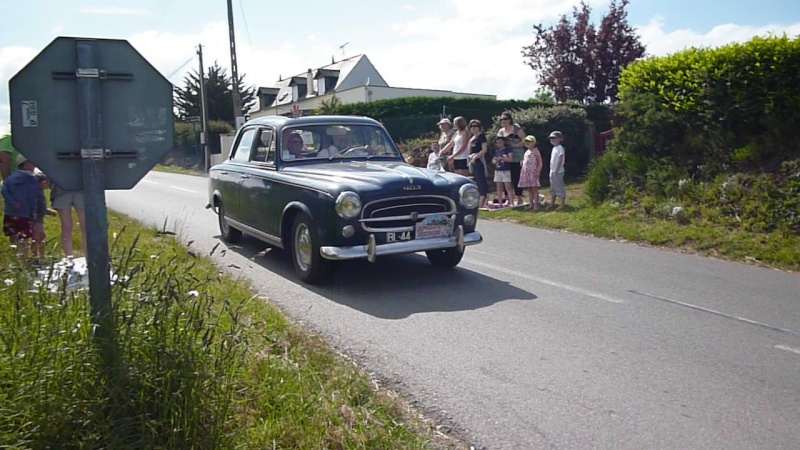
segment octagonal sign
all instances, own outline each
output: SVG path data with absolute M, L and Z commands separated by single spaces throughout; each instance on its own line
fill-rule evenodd
M 58 37 L 9 81 L 12 139 L 13 145 L 65 190 L 83 190 L 81 156 L 86 157 L 87 149 L 96 157 L 101 154 L 105 164 L 105 189 L 130 189 L 173 148 L 174 130 L 172 84 L 154 68 L 125 40 L 117 40 Z M 91 132 L 101 137 L 101 148 L 81 149 L 81 139 L 78 80 L 86 77 L 98 78 L 100 82 L 99 99 L 91 99 L 100 104 L 100 120 L 88 125 Z M 96 67 L 78 67 L 77 44 L 92 42 Z

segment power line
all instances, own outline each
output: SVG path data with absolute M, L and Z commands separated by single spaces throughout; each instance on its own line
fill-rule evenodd
M 240 11 L 242 16 L 243 24 L 244 22 L 245 29 L 248 39 L 248 41 L 251 51 L 253 50 L 252 40 L 250 35 L 246 17 L 243 6 L 243 0 L 239 0 Z
M 170 79 L 187 65 L 194 60 L 194 56 L 192 56 L 179 67 L 170 74 L 167 78 L 168 80 Z

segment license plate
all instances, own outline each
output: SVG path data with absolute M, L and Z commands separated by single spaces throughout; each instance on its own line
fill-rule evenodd
M 450 235 L 452 230 L 452 223 L 448 217 L 443 215 L 427 216 L 423 221 L 416 224 L 415 235 L 415 239 L 426 239 L 431 238 L 446 237 Z
M 413 239 L 413 233 L 410 231 L 403 232 L 386 232 L 386 242 L 389 243 L 397 242 L 408 241 Z

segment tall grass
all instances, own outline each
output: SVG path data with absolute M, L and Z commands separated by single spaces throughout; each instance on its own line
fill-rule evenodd
M 155 447 L 178 448 L 218 448 L 228 443 L 234 422 L 232 400 L 245 359 L 247 342 L 240 312 L 245 303 L 218 302 L 202 287 L 213 280 L 199 278 L 193 274 L 194 262 L 169 252 L 153 258 L 138 251 L 136 245 L 125 247 L 114 244 L 111 270 L 115 273 L 112 291 L 115 353 L 110 368 L 98 356 L 86 291 L 68 292 L 64 284 L 54 293 L 43 283 L 34 288 L 35 281 L 28 270 L 13 266 L 3 269 L 0 273 L 6 287 L 0 296 L 0 424 L 0 444 L 19 447 L 62 448 L 104 447 L 109 448 Z

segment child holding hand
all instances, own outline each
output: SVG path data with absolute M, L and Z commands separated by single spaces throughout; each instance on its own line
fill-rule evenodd
M 440 150 L 438 142 L 432 142 L 430 145 L 430 153 L 428 157 L 427 169 L 434 171 L 440 172 L 444 172 L 441 161 L 440 156 Z

